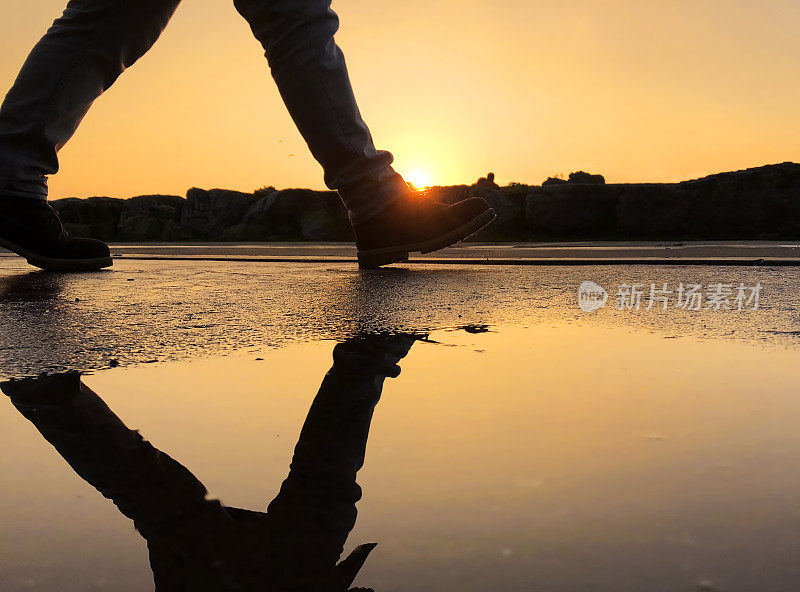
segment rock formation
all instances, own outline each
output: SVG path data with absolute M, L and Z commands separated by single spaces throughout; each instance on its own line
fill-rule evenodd
M 733 172 L 717 174 L 700 179 L 675 183 L 649 184 L 645 183 L 592 185 L 570 183 L 533 189 L 526 199 L 525 212 L 525 227 L 529 236 L 541 239 L 735 239 L 800 238 L 800 163 L 783 163 Z
M 569 181 L 550 179 L 540 186 L 513 184 L 502 188 L 488 185 L 433 187 L 426 191 L 432 199 L 450 204 L 474 195 L 485 198 L 497 212 L 498 220 L 475 239 L 482 240 L 705 239 L 800 239 L 800 164 L 785 163 L 715 175 L 679 183 L 605 184 L 602 176 L 582 172 L 572 173 Z M 276 190 L 267 187 L 252 194 L 218 189 L 207 190 L 191 188 L 185 197 L 162 195 L 139 196 L 127 200 L 103 197 L 61 199 L 52 202 L 72 234 L 110 241 L 349 241 L 353 238 L 346 213 L 336 192 L 301 189 Z
M 592 174 L 582 171 L 569 173 L 568 183 L 579 184 L 605 184 L 605 179 L 602 175 L 596 174 Z

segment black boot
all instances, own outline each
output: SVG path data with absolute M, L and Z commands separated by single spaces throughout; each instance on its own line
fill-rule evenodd
M 480 198 L 472 198 L 450 205 L 435 202 L 416 192 L 410 192 L 390 207 L 364 222 L 354 225 L 359 264 L 363 268 L 373 268 L 395 262 L 407 260 L 410 252 L 429 253 L 452 245 L 466 239 L 491 223 L 497 215 L 486 201 Z
M 34 199 L 4 196 L 0 195 L 0 245 L 26 259 L 31 265 L 50 271 L 90 271 L 110 267 L 113 263 L 108 246 L 103 242 L 92 239 L 72 238 L 64 228 L 57 213 L 46 201 Z

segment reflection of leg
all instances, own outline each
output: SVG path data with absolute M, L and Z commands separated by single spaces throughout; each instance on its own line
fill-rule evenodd
M 34 48 L 0 109 L 0 191 L 3 195 L 47 199 L 46 176 L 58 171 L 57 152 L 71 137 L 94 100 L 113 83 L 125 68 L 131 65 L 153 45 L 181 0 L 71 0 L 63 14 Z
M 331 0 L 233 0 L 237 9 L 250 25 L 255 36 L 264 47 L 273 75 L 286 106 L 314 156 L 324 169 L 326 184 L 333 189 L 338 189 L 354 221 L 366 218 L 384 209 L 406 189 L 405 183 L 391 167 L 393 156 L 387 152 L 376 150 L 370 133 L 359 112 L 349 78 L 343 54 L 333 39 L 339 25 L 337 16 L 330 8 Z
M 200 508 L 215 504 L 205 501 L 206 489 L 186 468 L 145 441 L 137 431 L 130 430 L 95 393 L 81 383 L 78 373 L 72 373 L 5 383 L 1 386 L 14 405 L 56 449 L 78 475 L 115 503 L 123 514 L 134 521 L 137 529 L 146 539 L 162 531 L 167 523 L 173 526 L 180 523 L 181 517 L 195 513 Z
M 414 341 L 411 336 L 369 336 L 352 339 L 335 347 L 334 364 L 325 377 L 306 419 L 296 448 L 289 475 L 283 484 L 280 493 L 269 506 L 268 515 L 273 524 L 278 524 L 281 535 L 286 537 L 287 553 L 293 547 L 295 556 L 302 555 L 307 564 L 301 567 L 306 573 L 332 567 L 339 558 L 348 535 L 355 523 L 356 513 L 355 503 L 361 498 L 361 490 L 356 481 L 356 473 L 363 465 L 367 439 L 374 408 L 380 398 L 385 378 L 397 376 L 400 369 L 395 365 L 407 353 Z

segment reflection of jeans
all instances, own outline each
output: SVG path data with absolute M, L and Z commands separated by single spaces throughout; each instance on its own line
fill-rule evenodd
M 362 493 L 355 476 L 363 465 L 373 411 L 381 396 L 385 377 L 399 375 L 398 361 L 406 355 L 416 339 L 406 335 L 372 336 L 354 337 L 335 347 L 333 368 L 327 373 L 309 411 L 296 447 L 289 474 L 266 513 L 231 507 L 206 498 L 206 488 L 188 469 L 144 440 L 138 432 L 128 429 L 97 394 L 81 383 L 77 372 L 0 385 L 18 409 L 56 449 L 77 474 L 114 502 L 147 541 L 157 591 L 190 590 L 337 590 L 318 584 L 327 579 L 341 579 L 349 585 L 362 564 L 346 565 L 359 549 L 337 565 L 347 539 L 356 522 L 356 504 Z M 306 581 L 307 587 L 296 587 Z
M 69 140 L 91 105 L 120 75 L 153 45 L 181 0 L 71 0 L 63 14 L 34 48 L 0 110 L 0 191 L 7 195 L 47 199 L 46 176 L 58 171 L 57 151 Z M 360 115 L 349 80 L 343 54 L 333 40 L 339 20 L 330 7 L 330 0 L 233 0 L 238 11 L 242 14 L 263 46 L 277 86 L 290 113 L 313 154 L 325 170 L 325 182 L 331 189 L 338 189 L 355 222 L 385 208 L 406 186 L 391 167 L 392 154 L 375 149 L 369 130 Z

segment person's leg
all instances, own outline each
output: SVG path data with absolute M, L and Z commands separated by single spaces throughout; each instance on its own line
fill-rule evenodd
M 108 247 L 100 241 L 73 238 L 65 231 L 57 214 L 47 203 L 47 176 L 56 173 L 59 167 L 57 153 L 72 136 L 93 102 L 131 65 L 152 46 L 176 9 L 181 0 L 70 0 L 63 14 L 33 49 L 0 108 L 0 245 L 27 259 L 30 264 L 50 270 L 65 271 L 93 270 L 113 265 Z
M 361 497 L 361 489 L 356 481 L 356 475 L 363 465 L 373 412 L 381 396 L 385 378 L 398 376 L 401 370 L 397 365 L 419 337 L 412 335 L 393 334 L 389 335 L 366 335 L 353 337 L 335 347 L 333 366 L 326 375 L 309 411 L 296 446 L 289 473 L 277 497 L 269 504 L 267 515 L 271 525 L 270 538 L 275 541 L 287 578 L 311 578 L 320 590 L 329 589 L 346 590 L 374 545 L 363 545 L 336 567 L 347 538 L 356 521 L 356 503 Z M 331 585 L 337 579 L 339 587 Z
M 343 54 L 334 41 L 339 22 L 331 7 L 331 0 L 234 0 L 235 7 L 249 23 L 254 34 L 264 47 L 272 73 L 286 106 L 314 156 L 323 167 L 327 186 L 339 191 L 354 227 L 361 266 L 372 267 L 407 259 L 410 251 L 433 251 L 463 240 L 492 221 L 494 214 L 485 201 L 472 199 L 466 206 L 452 207 L 430 201 L 413 192 L 391 166 L 393 159 L 391 153 L 376 150 L 370 133 L 359 112 L 349 78 Z
M 343 54 L 333 38 L 339 26 L 338 16 L 331 10 L 330 0 L 234 0 L 235 7 L 248 22 L 256 38 L 264 47 L 272 75 L 288 110 L 314 157 L 323 166 L 325 183 L 329 188 L 338 190 L 355 224 L 383 210 L 407 190 L 405 182 L 392 168 L 393 157 L 389 152 L 376 150 L 369 130 L 362 118 L 351 85 Z
M 56 173 L 59 167 L 57 153 L 72 136 L 93 102 L 130 66 L 150 48 L 157 39 L 181 0 L 71 0 L 65 10 L 31 52 L 0 108 L 0 199 L 13 196 L 47 200 L 47 176 Z

